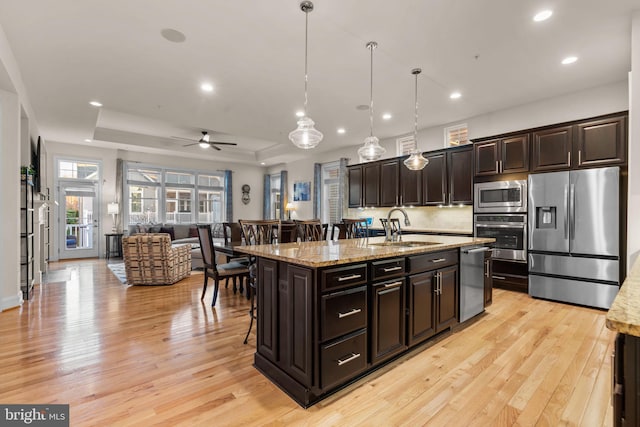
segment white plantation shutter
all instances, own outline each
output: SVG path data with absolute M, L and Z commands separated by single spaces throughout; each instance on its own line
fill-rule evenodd
M 469 143 L 468 138 L 468 131 L 467 124 L 465 123 L 445 128 L 444 133 L 445 142 L 444 146 L 447 147 L 457 146 L 467 144 Z
M 397 156 L 409 155 L 411 150 L 415 147 L 415 142 L 413 136 L 405 136 L 407 137 L 396 138 Z
M 340 200 L 341 196 L 339 176 L 339 162 L 330 162 L 322 165 L 322 222 L 324 223 L 333 224 L 339 222 L 342 216 L 340 210 Z

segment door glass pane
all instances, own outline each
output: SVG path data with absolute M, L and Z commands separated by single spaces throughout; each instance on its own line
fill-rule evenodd
M 65 207 L 66 217 L 65 221 L 66 249 L 90 249 L 94 247 L 93 234 L 93 229 L 94 225 L 93 221 L 94 211 L 93 213 L 94 199 L 95 195 L 91 192 L 86 192 L 86 195 L 82 195 L 83 191 L 68 191 L 65 197 Z

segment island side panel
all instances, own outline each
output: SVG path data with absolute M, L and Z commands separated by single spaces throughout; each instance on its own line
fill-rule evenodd
M 258 264 L 257 303 L 258 311 L 257 332 L 258 352 L 273 363 L 277 363 L 279 359 L 279 346 L 278 341 L 280 336 L 278 328 L 278 314 L 277 310 L 278 292 L 278 262 L 276 261 L 263 258 L 258 258 Z

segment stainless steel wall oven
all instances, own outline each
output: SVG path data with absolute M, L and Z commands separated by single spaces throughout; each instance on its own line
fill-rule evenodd
M 478 237 L 496 238 L 496 242 L 492 244 L 493 252 L 492 258 L 513 261 L 527 262 L 527 214 L 515 214 L 495 213 L 493 214 L 478 214 L 474 215 L 474 222 L 475 226 L 474 235 Z

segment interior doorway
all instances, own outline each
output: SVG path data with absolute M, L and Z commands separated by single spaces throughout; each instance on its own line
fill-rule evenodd
M 97 208 L 98 200 L 95 183 L 70 183 L 60 182 L 60 196 L 58 217 L 61 225 L 59 238 L 60 246 L 59 259 L 77 258 L 98 257 L 98 243 L 99 217 Z

